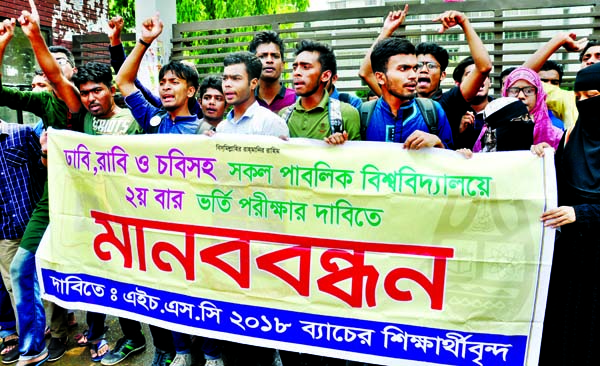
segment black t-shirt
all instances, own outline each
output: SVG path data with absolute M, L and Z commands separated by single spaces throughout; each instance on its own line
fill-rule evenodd
M 474 129 L 467 129 L 463 134 L 459 133 L 460 122 L 463 115 L 468 111 L 472 111 L 470 103 L 465 100 L 458 86 L 456 86 L 443 93 L 439 90 L 432 97 L 432 99 L 438 101 L 446 113 L 452 132 L 455 149 L 464 148 L 472 149 L 475 142 L 479 135 Z

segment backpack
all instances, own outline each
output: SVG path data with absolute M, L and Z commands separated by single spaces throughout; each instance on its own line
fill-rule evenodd
M 340 101 L 332 98 L 330 98 L 329 101 L 328 112 L 331 131 L 331 134 L 338 132 L 340 133 L 344 132 Z M 294 110 L 294 106 L 289 106 L 285 111 L 282 116 L 282 117 L 287 125 L 290 117 Z
M 431 134 L 437 135 L 438 131 L 438 117 L 436 108 L 432 100 L 428 98 L 417 98 L 415 100 L 416 104 L 420 111 Z M 360 109 L 360 118 L 361 122 L 360 131 L 362 140 L 366 140 L 366 132 L 377 100 L 367 102 L 363 103 Z

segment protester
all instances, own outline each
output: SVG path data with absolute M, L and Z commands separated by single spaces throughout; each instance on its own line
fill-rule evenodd
M 108 21 L 107 35 L 109 39 L 109 52 L 112 66 L 115 72 L 118 73 L 126 58 L 125 51 L 121 39 L 121 35 L 124 25 L 124 19 L 120 16 L 115 16 Z M 134 82 L 137 88 L 148 102 L 152 105 L 159 108 L 163 106 L 160 97 L 155 95 L 152 91 L 142 84 L 140 80 L 136 78 Z M 195 100 L 190 99 L 188 107 L 191 114 L 196 115 L 199 120 L 203 117 L 201 108 L 199 103 Z
M 239 52 L 224 57 L 223 90 L 227 104 L 234 107 L 227 115 L 225 120 L 216 127 L 216 133 L 228 133 L 277 136 L 278 137 L 289 137 L 289 131 L 283 120 L 277 115 L 259 104 L 255 98 L 255 90 L 258 84 L 258 80 L 261 75 L 262 64 L 258 58 L 249 52 Z
M 285 65 L 284 61 L 285 49 L 283 41 L 275 31 L 263 31 L 257 33 L 249 44 L 248 50 L 259 58 L 262 64 L 262 69 L 258 84 L 254 91 L 255 98 L 260 105 L 276 113 L 295 102 L 296 97 L 293 89 L 284 87 L 281 81 L 281 76 Z
M 365 136 L 367 141 L 385 141 L 403 143 L 406 149 L 419 149 L 427 147 L 452 148 L 452 134 L 445 114 L 439 103 L 425 99 L 430 103 L 428 108 L 421 107 L 415 100 L 418 68 L 414 45 L 405 39 L 388 38 L 379 42 L 374 48 L 371 54 L 371 64 L 383 96 L 378 99 L 373 108 L 371 115 L 365 122 Z
M 67 83 L 58 83 L 62 86 L 56 89 L 58 94 L 64 100 L 74 101 L 69 106 L 69 110 L 78 110 L 73 119 L 82 126 L 85 133 L 93 135 L 118 135 L 142 133 L 142 129 L 135 120 L 128 109 L 122 109 L 115 104 L 114 97 L 115 89 L 112 83 L 112 74 L 110 65 L 92 62 L 79 69 L 73 77 L 73 81 L 80 93 L 76 93 Z M 106 331 L 104 324 L 106 315 L 88 311 L 87 316 L 88 331 L 78 340 L 78 345 L 89 345 L 92 361 L 101 361 L 110 349 L 104 335 Z M 140 329 L 132 330 L 126 326 L 130 323 L 126 321 L 121 323 L 124 334 L 134 334 L 128 338 L 143 338 Z M 51 69 L 47 73 L 51 81 L 61 77 L 60 73 L 53 76 Z M 77 96 L 82 100 L 77 104 Z
M 190 66 L 176 61 L 172 61 L 161 67 L 159 74 L 159 95 L 162 108 L 158 108 L 149 102 L 136 85 L 135 80 L 144 54 L 153 41 L 162 33 L 163 24 L 157 15 L 143 21 L 141 37 L 132 51 L 121 67 L 116 77 L 117 84 L 136 120 L 147 133 L 171 133 L 194 134 L 198 131 L 200 124 L 196 114 L 192 114 L 189 107 L 197 104 L 195 97 L 199 84 L 198 73 Z M 188 365 L 190 360 L 189 354 L 177 354 L 174 339 L 174 334 L 169 330 L 150 325 L 155 351 L 152 366 L 164 366 L 173 364 Z M 112 353 L 105 358 L 113 358 Z M 115 354 L 114 359 L 118 358 L 120 354 Z
M 20 338 L 19 353 L 13 358 L 4 357 L 3 362 L 7 363 L 14 362 L 19 356 L 19 365 L 40 364 L 47 360 L 58 360 L 65 354 L 68 337 L 68 311 L 52 303 L 52 338 L 47 349 L 45 342 L 46 318 L 35 271 L 35 253 L 49 221 L 47 183 L 41 198 L 28 223 L 10 268 L 12 283 L 16 305 Z M 31 112 L 42 118 L 45 127 L 50 126 L 54 128 L 73 128 L 69 119 L 67 105 L 52 92 L 34 92 L 13 90 L 3 87 L 0 96 L 0 104 Z M 22 30 L 29 39 L 36 54 L 50 51 L 53 66 L 63 73 L 66 79 L 70 79 L 76 71 L 71 53 L 66 48 L 56 46 L 48 49 L 39 29 L 39 17 L 34 1 L 29 1 L 32 6 L 31 12 L 24 10 L 19 19 Z M 3 23 L 10 26 L 9 33 L 14 31 L 15 19 Z M 6 36 L 5 41 L 10 40 Z
M 580 52 L 579 59 L 581 63 L 580 68 L 582 69 L 596 62 L 600 61 L 600 43 L 589 41 L 585 38 L 577 40 L 575 33 L 567 33 L 561 32 L 552 37 L 547 43 L 538 48 L 536 52 L 530 56 L 523 66 L 539 72 L 548 59 L 557 51 L 562 47 L 568 52 Z M 554 85 L 544 83 L 542 85 L 547 96 L 546 102 L 550 110 L 564 123 L 565 129 L 571 128 L 577 119 L 577 109 L 574 101 L 575 99 L 572 91 L 564 90 Z M 594 55 L 594 51 L 598 52 L 598 59 Z
M 546 95 L 539 77 L 537 73 L 530 69 L 523 67 L 519 67 L 512 72 L 507 78 L 502 93 L 504 97 L 509 96 L 518 98 L 525 103 L 535 122 L 534 135 L 534 144 L 545 142 L 549 143 L 552 147 L 556 148 L 563 133 L 559 128 L 553 126 L 548 111 L 546 104 Z
M 219 75 L 209 75 L 203 79 L 199 89 L 199 99 L 201 104 L 202 112 L 204 117 L 199 121 L 200 124 L 198 133 L 203 133 L 208 130 L 215 131 L 217 126 L 223 119 L 226 107 L 225 98 L 222 88 L 222 77 Z
M 481 87 L 486 81 L 492 68 L 492 64 L 487 50 L 466 15 L 457 11 L 447 11 L 432 20 L 441 23 L 440 33 L 444 32 L 450 28 L 459 25 L 462 29 L 475 65 L 472 72 L 463 79 L 460 84 L 445 92 L 441 91 L 441 84 L 446 75 L 446 69 L 448 65 L 449 57 L 447 50 L 434 43 L 420 43 L 416 48 L 416 54 L 418 62 L 416 91 L 418 96 L 422 98 L 430 98 L 440 103 L 444 110 L 451 127 L 453 139 L 462 144 L 460 136 L 460 124 L 465 113 L 470 110 L 470 102 L 477 97 Z M 375 42 L 390 37 L 403 22 L 408 12 L 408 4 L 402 11 L 390 12 L 384 23 L 381 33 Z M 364 59 L 360 69 L 359 75 L 376 94 L 380 92 L 373 74 L 370 57 L 368 52 Z
M 46 170 L 40 162 L 41 154 L 41 148 L 38 138 L 30 127 L 0 121 L 0 186 L 10 188 L 0 190 L 0 258 L 0 337 L 2 341 L 0 352 L 4 363 L 11 363 L 17 360 L 19 356 L 19 339 L 16 320 L 16 302 L 14 297 L 10 272 L 10 265 L 19 247 L 20 241 L 33 211 L 43 192 L 43 183 L 46 178 Z M 14 22 L 5 19 L 0 25 L 0 69 L 2 69 L 2 61 L 6 48 L 14 34 Z
M 454 145 L 455 149 L 466 148 L 472 148 L 480 133 L 483 127 L 483 112 L 492 98 L 488 95 L 490 86 L 490 78 L 488 77 L 481 86 L 477 94 L 470 102 L 470 107 L 461 119 L 459 126 L 458 133 L 453 135 Z M 460 62 L 453 71 L 453 78 L 456 84 L 460 85 L 467 76 L 474 71 L 475 67 L 474 61 L 472 57 L 467 57 Z
M 322 139 L 328 143 L 335 144 L 342 143 L 348 140 L 360 140 L 360 118 L 357 110 L 350 105 L 330 97 L 325 88 L 331 81 L 336 62 L 335 55 L 331 47 L 325 44 L 309 40 L 303 40 L 298 43 L 295 53 L 295 59 L 293 65 L 293 78 L 295 90 L 299 98 L 295 104 L 285 109 L 280 113 L 286 121 L 292 137 L 302 137 Z
M 558 194 L 558 207 L 547 210 L 540 218 L 546 227 L 559 228 L 555 244 L 542 339 L 540 365 L 558 364 L 563 365 L 591 365 L 598 361 L 597 352 L 600 343 L 600 329 L 597 323 L 600 313 L 599 291 L 598 280 L 600 276 L 600 245 L 596 227 L 600 222 L 600 174 L 599 165 L 600 117 L 596 111 L 600 101 L 600 63 L 578 71 L 574 86 L 579 114 L 576 124 L 563 138 L 557 148 L 555 160 Z M 548 144 L 541 144 L 532 149 L 540 155 Z
M 552 60 L 547 60 L 542 66 L 538 73 L 542 82 L 546 83 L 560 87 L 564 73 L 563 66 L 560 64 Z
M 473 148 L 473 152 L 486 152 L 528 150 L 533 143 L 534 123 L 525 104 L 520 100 L 514 97 L 502 97 L 491 102 L 487 105 L 483 113 L 485 124 Z

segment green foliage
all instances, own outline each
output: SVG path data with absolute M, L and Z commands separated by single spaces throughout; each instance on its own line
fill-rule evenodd
M 269 15 L 305 11 L 309 5 L 309 0 L 176 0 L 177 23 L 189 23 L 210 20 L 225 19 L 258 15 Z M 222 62 L 223 54 L 246 49 L 247 43 L 251 40 L 254 33 L 261 30 L 270 29 L 270 26 L 263 25 L 250 27 L 235 27 L 227 29 L 218 29 L 202 32 L 190 32 L 181 36 L 192 39 L 178 46 L 186 48 L 179 54 L 188 59 L 195 59 L 201 76 L 206 74 L 222 71 Z M 121 15 L 125 21 L 125 28 L 129 31 L 135 31 L 135 0 L 109 0 L 110 16 Z M 231 33 L 230 37 L 224 38 L 214 37 Z M 200 53 L 199 46 L 210 46 Z M 282 25 L 283 29 L 287 25 Z
M 178 23 L 184 23 L 208 20 L 232 18 L 245 16 L 260 15 L 305 11 L 309 5 L 309 0 L 230 0 L 226 1 L 220 0 L 177 0 L 176 4 L 177 8 L 177 19 Z M 127 30 L 135 30 L 135 0 L 109 0 L 109 16 L 121 15 L 125 21 L 125 26 Z
M 125 29 L 129 32 L 135 32 L 135 0 L 109 0 L 109 18 L 119 15 L 124 18 Z

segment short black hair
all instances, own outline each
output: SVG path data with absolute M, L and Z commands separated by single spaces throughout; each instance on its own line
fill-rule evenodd
M 75 62 L 74 57 L 71 51 L 65 47 L 63 46 L 50 46 L 48 50 L 52 53 L 61 53 L 65 54 L 69 63 L 72 67 L 75 67 Z
M 72 78 L 72 81 L 78 89 L 82 84 L 89 82 L 101 83 L 105 85 L 110 89 L 112 85 L 112 70 L 110 65 L 103 63 L 94 62 L 90 62 L 79 68 Z
M 474 59 L 470 56 L 464 59 L 458 63 L 454 70 L 452 75 L 455 82 L 461 83 L 464 75 L 464 73 L 467 67 L 474 64 Z
M 202 81 L 200 85 L 199 92 L 199 98 L 202 98 L 203 96 L 209 88 L 215 89 L 222 93 L 223 93 L 222 86 L 222 77 L 219 75 L 207 75 Z
M 328 44 L 305 39 L 297 43 L 296 49 L 294 55 L 297 56 L 301 53 L 306 51 L 309 52 L 318 52 L 319 54 L 318 60 L 321 65 L 321 72 L 328 71 L 328 70 L 332 71 L 332 76 L 337 75 L 337 64 L 335 55 L 332 47 Z
M 249 52 L 244 51 L 235 53 L 229 55 L 224 58 L 224 67 L 237 64 L 244 64 L 249 77 L 249 82 L 253 79 L 259 79 L 262 71 L 262 62 L 253 54 Z
M 557 72 L 559 76 L 559 83 L 563 82 L 562 81 L 563 76 L 564 72 L 563 67 L 562 65 L 552 60 L 547 60 L 542 66 L 540 70 L 541 71 L 548 71 L 553 70 L 557 71 Z
M 518 67 L 510 67 L 501 71 L 500 75 L 499 76 L 500 80 L 499 81 L 500 86 L 502 87 L 503 83 L 503 79 L 506 77 L 516 69 Z
M 398 38 L 387 38 L 380 41 L 374 47 L 370 57 L 373 72 L 387 72 L 387 66 L 390 57 L 401 54 L 411 55 L 415 55 L 415 47 L 409 40 Z
M 259 45 L 273 43 L 277 45 L 280 51 L 282 57 L 283 59 L 285 50 L 283 40 L 279 36 L 277 32 L 270 30 L 266 30 L 268 31 L 263 31 L 256 34 L 250 43 L 248 47 L 249 52 L 256 54 L 256 51 Z
M 596 46 L 600 46 L 600 40 L 589 40 L 584 48 L 580 53 L 579 57 L 579 61 L 581 62 L 583 61 L 583 57 L 588 49 L 591 47 Z
M 447 50 L 437 44 L 429 42 L 422 42 L 416 46 L 416 50 L 415 55 L 424 55 L 431 54 L 437 61 L 440 65 L 440 68 L 442 72 L 446 70 L 449 62 L 449 54 Z
M 198 92 L 199 80 L 199 76 L 197 70 L 191 66 L 181 62 L 177 61 L 170 61 L 170 62 L 162 66 L 159 72 L 159 80 L 161 80 L 167 72 L 171 71 L 179 78 L 186 81 L 188 85 L 194 87 L 195 91 Z

